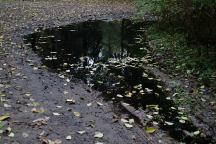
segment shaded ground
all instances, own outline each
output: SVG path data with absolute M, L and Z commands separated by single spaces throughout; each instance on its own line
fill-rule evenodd
M 161 132 L 153 137 L 149 137 L 138 125 L 134 124 L 134 127 L 130 129 L 126 128 L 120 120 L 123 116 L 131 118 L 125 111 L 120 113 L 120 109 L 113 106 L 112 102 L 104 102 L 100 96 L 99 92 L 89 89 L 86 85 L 79 81 L 73 79 L 72 82 L 67 82 L 66 78 L 62 79 L 57 74 L 49 72 L 45 68 L 41 66 L 40 59 L 31 51 L 22 49 L 22 36 L 26 34 L 34 32 L 39 27 L 52 27 L 90 19 L 112 19 L 128 17 L 135 11 L 135 7 L 133 3 L 129 1 L 83 0 L 73 0 L 61 2 L 55 1 L 42 2 L 30 2 L 26 1 L 22 2 L 18 2 L 0 3 L 0 36 L 3 36 L 3 45 L 0 51 L 0 91 L 1 89 L 0 115 L 6 113 L 10 113 L 10 118 L 3 122 L 4 127 L 9 128 L 8 133 L 4 133 L 1 138 L 0 142 L 7 143 L 18 143 L 22 144 L 33 143 L 52 143 L 47 140 L 55 141 L 56 144 L 60 141 L 63 143 L 95 143 L 99 142 L 120 144 L 125 143 L 158 143 L 159 138 L 163 137 L 162 143 L 178 143 L 169 138 L 164 139 L 165 132 Z M 93 138 L 96 131 L 102 132 L 104 134 L 103 138 Z M 75 104 L 66 103 L 66 99 L 75 99 Z M 66 136 L 71 136 L 71 140 L 66 140 Z

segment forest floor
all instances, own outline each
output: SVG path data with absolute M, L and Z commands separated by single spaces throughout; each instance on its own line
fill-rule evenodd
M 178 143 L 170 138 L 166 132 L 161 131 L 159 134 L 151 136 L 144 131 L 144 129 L 135 123 L 132 128 L 128 128 L 121 122 L 121 118 L 130 117 L 127 112 L 121 111 L 121 108 L 115 107 L 112 102 L 105 101 L 100 97 L 101 93 L 91 89 L 81 81 L 75 80 L 68 82 L 64 79 L 60 78 L 57 73 L 52 73 L 42 67 L 39 57 L 31 51 L 26 50 L 22 48 L 23 43 L 22 36 L 34 32 L 37 28 L 42 27 L 46 28 L 59 26 L 90 19 L 114 19 L 130 17 L 136 10 L 135 5 L 132 1 L 111 0 L 65 0 L 63 1 L 37 1 L 39 2 L 24 1 L 0 2 L 0 99 L 0 121 L 2 121 L 0 127 L 0 143 L 9 144 L 48 143 L 46 144 L 89 143 L 113 143 L 117 144 L 130 143 L 158 143 L 159 140 L 162 143 Z M 156 75 L 163 77 L 164 81 L 172 81 L 172 78 L 154 69 Z M 67 100 L 75 100 L 74 104 L 67 103 Z M 207 128 L 208 123 L 202 127 Z M 215 122 L 213 119 L 212 125 L 213 127 Z

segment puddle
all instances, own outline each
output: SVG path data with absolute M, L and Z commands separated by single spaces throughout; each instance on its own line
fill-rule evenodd
M 24 41 L 29 46 L 41 57 L 43 64 L 50 68 L 50 70 L 60 73 L 61 76 L 66 75 L 72 75 L 83 80 L 92 88 L 102 91 L 104 96 L 105 100 L 112 100 L 117 104 L 121 103 L 128 104 L 133 107 L 138 111 L 144 111 L 146 115 L 142 119 L 142 123 L 149 127 L 159 127 L 170 132 L 171 136 L 182 142 L 191 143 L 209 143 L 210 139 L 203 137 L 195 126 L 193 126 L 189 118 L 184 113 L 183 109 L 176 107 L 171 99 L 167 97 L 167 93 L 159 79 L 157 79 L 144 68 L 146 64 L 151 63 L 151 59 L 148 53 L 148 46 L 145 39 L 145 28 L 148 24 L 141 22 L 135 22 L 124 19 L 126 20 L 109 22 L 103 21 L 89 21 L 71 25 L 44 30 L 25 36 Z

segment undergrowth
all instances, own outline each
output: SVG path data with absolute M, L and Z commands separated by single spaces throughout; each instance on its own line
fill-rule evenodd
M 181 32 L 160 30 L 156 25 L 152 25 L 147 31 L 147 35 L 149 42 L 150 45 L 153 49 L 154 54 L 155 52 L 155 61 L 160 63 L 159 64 L 169 73 L 171 73 L 175 75 L 176 73 L 180 73 L 186 76 L 187 77 L 194 78 L 203 84 L 207 86 L 212 86 L 210 87 L 216 88 L 216 83 L 215 79 L 216 77 L 216 72 L 215 57 L 209 57 L 207 58 L 203 56 L 197 56 L 197 52 L 194 49 L 195 45 L 189 45 L 186 38 L 185 34 Z

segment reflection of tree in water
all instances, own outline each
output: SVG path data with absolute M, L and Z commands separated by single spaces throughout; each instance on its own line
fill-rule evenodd
M 120 22 L 110 23 L 106 23 L 104 22 L 100 24 L 100 25 L 102 32 L 102 48 L 101 52 L 103 57 L 111 57 L 120 53 L 121 47 L 121 27 Z
M 101 21 L 89 21 L 77 24 L 45 30 L 31 35 L 31 40 L 32 48 L 45 58 L 44 62 L 57 68 L 57 67 L 61 67 L 62 63 L 68 63 L 70 64 L 79 62 L 79 57 L 87 56 L 95 61 L 101 60 L 105 60 L 110 57 L 121 58 L 129 55 L 129 57 L 133 53 L 138 49 L 139 45 L 136 44 L 134 39 L 137 34 L 136 30 L 140 27 L 140 23 L 135 25 L 129 20 L 124 20 L 120 21 L 107 22 Z M 41 49 L 36 49 L 38 47 Z

